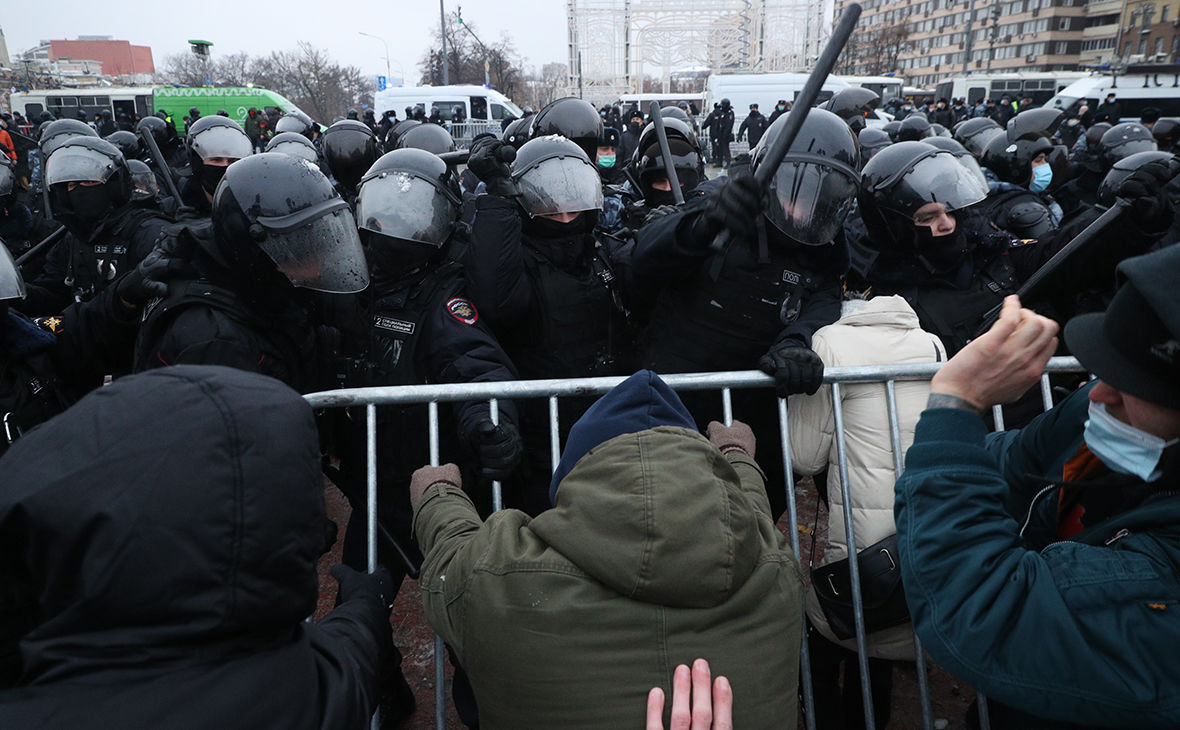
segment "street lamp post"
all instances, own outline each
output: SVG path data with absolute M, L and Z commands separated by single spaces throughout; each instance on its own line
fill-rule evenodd
M 390 77 L 390 61 L 388 45 L 384 39 L 375 35 L 358 30 L 358 34 L 378 40 L 382 43 L 385 49 L 385 54 L 384 59 L 386 63 L 387 75 L 386 73 L 387 84 Z

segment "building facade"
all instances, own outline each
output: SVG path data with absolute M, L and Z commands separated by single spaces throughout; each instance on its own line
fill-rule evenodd
M 65 76 L 72 76 L 81 73 L 93 76 L 148 78 L 155 73 L 151 47 L 134 45 L 124 40 L 116 40 L 109 36 L 81 36 L 75 40 L 42 40 L 39 45 L 24 52 L 21 58 L 46 69 Z
M 854 67 L 844 73 L 867 74 L 895 73 L 904 77 L 909 86 L 933 87 L 938 80 L 963 73 L 1077 70 L 1087 22 L 1085 0 L 862 0 L 863 12 L 857 33 L 863 36 L 854 51 Z M 837 13 L 851 0 L 836 0 Z

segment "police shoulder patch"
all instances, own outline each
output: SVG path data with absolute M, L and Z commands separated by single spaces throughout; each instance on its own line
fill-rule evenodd
M 34 322 L 41 328 L 54 334 L 59 334 L 64 330 L 62 318 L 54 316 L 35 319 Z
M 1037 239 L 1015 239 L 1010 243 L 1009 247 L 1011 248 L 1022 247 L 1036 244 L 1040 241 Z
M 452 298 L 446 302 L 445 306 L 449 314 L 454 318 L 468 325 L 474 325 L 478 320 L 478 313 L 474 305 L 468 300 L 464 298 Z

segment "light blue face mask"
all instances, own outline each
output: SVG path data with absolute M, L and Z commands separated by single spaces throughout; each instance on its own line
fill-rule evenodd
M 598 166 L 609 169 L 609 168 L 613 168 L 616 162 L 616 156 L 599 155 L 597 159 Z
M 1157 480 L 1162 474 L 1158 467 L 1163 451 L 1170 446 L 1177 443 L 1178 439 L 1168 441 L 1140 430 L 1115 418 L 1108 413 L 1104 404 L 1089 402 L 1089 417 L 1084 426 L 1084 440 L 1089 450 L 1114 472 L 1138 476 L 1148 483 Z
M 1029 189 L 1034 192 L 1040 192 L 1047 189 L 1053 178 L 1052 167 L 1048 164 L 1043 164 L 1033 168 L 1033 176 Z

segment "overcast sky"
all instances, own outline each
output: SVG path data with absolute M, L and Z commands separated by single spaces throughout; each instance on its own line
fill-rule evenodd
M 379 41 L 359 35 L 360 30 L 383 38 L 388 45 L 392 75 L 397 76 L 400 64 L 410 84 L 417 81 L 417 66 L 439 22 L 439 5 L 433 0 L 379 0 L 254 2 L 238 0 L 204 0 L 144 2 L 140 0 L 57 0 L 51 3 L 5 1 L 7 7 L 0 20 L 12 56 L 44 39 L 73 39 L 80 35 L 107 35 L 139 45 L 151 46 L 158 71 L 169 54 L 188 51 L 188 39 L 211 40 L 214 55 L 243 51 L 257 55 L 290 48 L 303 39 L 328 50 L 336 60 L 359 67 L 365 75 L 385 73 L 384 48 Z M 492 43 L 508 32 L 528 68 L 555 61 L 567 61 L 565 0 L 506 0 L 444 1 L 448 13 L 461 4 L 464 21 L 472 22 L 484 43 Z

